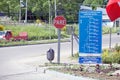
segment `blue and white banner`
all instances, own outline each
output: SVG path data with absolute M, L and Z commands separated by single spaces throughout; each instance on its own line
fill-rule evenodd
M 101 63 L 101 59 L 102 47 L 102 12 L 100 11 L 80 11 L 79 14 L 79 57 L 80 55 L 79 59 L 79 63 L 83 63 L 87 64 L 94 63 Z

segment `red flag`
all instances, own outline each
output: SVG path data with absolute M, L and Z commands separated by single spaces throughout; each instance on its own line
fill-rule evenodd
M 120 0 L 109 0 L 108 5 L 107 3 L 106 10 L 108 15 L 111 21 L 113 21 L 120 17 Z

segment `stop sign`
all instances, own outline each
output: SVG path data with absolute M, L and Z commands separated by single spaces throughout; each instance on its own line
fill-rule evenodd
M 62 16 L 58 16 L 54 18 L 53 23 L 55 27 L 60 29 L 64 27 L 66 24 L 66 19 Z

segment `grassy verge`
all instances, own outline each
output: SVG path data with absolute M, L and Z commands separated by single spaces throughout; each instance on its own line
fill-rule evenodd
M 54 43 L 58 42 L 58 40 L 56 39 L 52 39 L 50 40 L 46 40 L 32 41 L 13 41 L 15 42 L 11 41 L 1 41 L 0 44 L 1 42 L 0 47 L 16 46 L 30 45 L 41 44 Z M 71 41 L 67 38 L 65 39 L 61 39 L 61 42 L 66 42 Z

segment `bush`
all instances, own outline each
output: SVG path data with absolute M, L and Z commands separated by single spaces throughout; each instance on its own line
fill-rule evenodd
M 115 50 L 118 52 L 120 52 L 120 46 L 117 44 L 116 43 Z
M 119 52 L 115 52 L 113 56 L 110 57 L 113 57 L 113 62 L 115 63 L 119 63 L 120 65 L 120 53 Z
M 103 63 L 112 63 L 112 59 L 108 49 L 105 49 L 104 51 L 103 49 L 102 58 Z
M 120 52 L 118 51 L 120 48 L 120 47 L 116 47 L 116 45 L 113 51 L 109 51 L 108 49 L 103 50 L 102 59 L 104 64 L 105 63 L 120 63 Z M 116 51 L 116 49 L 117 49 L 117 50 Z
M 2 25 L 0 25 L 0 31 L 3 31 L 4 30 L 4 26 Z

